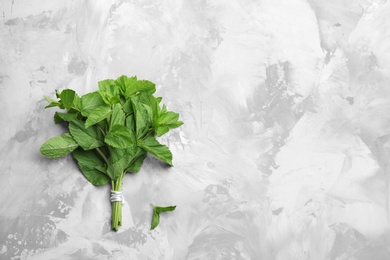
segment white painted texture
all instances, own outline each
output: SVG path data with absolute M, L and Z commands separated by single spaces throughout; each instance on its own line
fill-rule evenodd
M 1 0 L 0 5 L 0 159 L 0 259 L 298 259 L 390 259 L 389 204 L 390 104 L 390 2 L 378 0 L 336 1 L 309 0 L 217 1 L 125 1 Z M 51 120 L 55 110 L 43 110 L 46 103 L 42 95 L 53 96 L 55 89 L 71 88 L 82 94 L 95 90 L 99 80 L 123 75 L 134 75 L 155 82 L 164 101 L 170 109 L 179 112 L 185 124 L 161 139 L 173 151 L 175 168 L 165 168 L 153 158 L 148 158 L 139 174 L 125 176 L 123 187 L 125 199 L 123 226 L 118 233 L 110 231 L 109 187 L 94 187 L 86 181 L 71 158 L 49 160 L 40 155 L 39 148 L 44 141 L 65 131 Z M 149 231 L 152 212 L 150 204 L 177 205 L 176 211 L 162 216 L 160 225 L 153 231 Z

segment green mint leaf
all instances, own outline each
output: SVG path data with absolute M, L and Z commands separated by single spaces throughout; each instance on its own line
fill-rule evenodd
M 179 127 L 184 123 L 180 121 L 177 121 L 177 122 L 170 124 L 162 125 L 158 125 L 156 129 L 155 128 L 156 133 L 159 137 L 163 135 L 169 131 L 170 130 Z
M 73 101 L 73 105 L 75 109 L 79 112 L 81 111 L 82 107 L 82 102 L 80 97 L 75 93 L 74 99 Z
M 168 148 L 168 147 L 159 143 L 153 136 L 149 136 L 144 140 L 140 140 L 137 145 L 145 150 L 158 158 L 169 165 L 172 166 L 172 154 Z
M 135 76 L 128 78 L 127 76 L 123 75 L 116 80 L 116 84 L 120 87 L 121 94 L 124 96 L 126 96 L 126 92 L 127 88 L 132 88 L 132 87 L 137 81 L 137 77 Z
M 106 105 L 105 104 L 105 103 L 99 93 L 100 92 L 91 92 L 81 97 L 81 113 L 84 117 L 88 117 L 91 112 L 98 107 Z
M 180 115 L 174 112 L 168 111 L 163 111 L 165 112 L 161 112 L 158 117 L 158 123 L 161 125 L 166 125 L 173 124 L 177 122 L 178 122 L 179 116 Z
M 159 206 L 155 206 L 155 208 L 156 212 L 160 213 L 163 212 L 167 212 L 175 210 L 176 206 L 163 206 L 165 207 Z
M 110 154 L 109 161 L 107 169 L 107 172 L 111 179 L 115 180 L 123 173 L 124 173 L 127 166 L 131 161 L 134 155 L 134 149 L 121 149 L 110 147 L 109 148 Z
M 59 158 L 64 156 L 75 150 L 78 146 L 78 145 L 69 133 L 65 133 L 65 134 L 55 137 L 49 139 L 41 146 L 40 151 L 42 154 L 48 158 Z
M 99 90 L 99 92 L 105 103 L 111 105 L 115 104 L 120 102 L 120 95 L 119 86 L 117 86 L 115 80 L 109 79 L 107 80 L 105 80 L 98 82 Z
M 166 133 L 170 130 L 170 128 L 166 126 L 157 126 L 157 128 L 155 130 L 158 137 L 160 137 Z
M 151 225 L 151 230 L 152 230 L 157 227 L 159 223 L 160 217 L 159 213 L 157 213 L 155 209 L 154 207 L 153 214 Z
M 126 88 L 125 96 L 129 98 L 130 97 L 134 96 L 137 92 L 147 92 L 151 94 L 153 94 L 156 90 L 155 84 L 147 80 L 138 80 Z
M 60 98 L 60 93 L 56 88 L 55 93 L 57 98 Z
M 69 89 L 65 89 L 59 94 L 59 98 L 61 99 L 63 106 L 64 104 L 65 109 L 70 110 L 73 105 L 74 98 L 76 93 L 73 90 Z
M 132 104 L 131 99 L 128 99 L 123 105 L 123 111 L 126 112 L 124 113 L 128 115 L 133 113 L 134 112 Z
M 46 96 L 44 96 L 45 99 L 51 103 L 45 107 L 45 109 L 48 108 L 52 107 L 56 107 L 56 106 L 62 109 L 64 109 L 64 107 L 60 101 L 57 101 L 50 98 Z
M 109 146 L 108 148 L 110 155 L 109 161 L 112 163 L 119 161 L 121 158 L 126 157 L 131 157 L 134 153 L 134 149 L 124 149 L 111 147 Z M 130 159 L 131 161 L 131 158 Z
M 76 141 L 84 150 L 88 150 L 96 148 L 102 146 L 103 144 L 104 146 L 102 133 L 95 127 L 93 127 L 85 128 L 85 125 L 83 121 L 79 120 L 74 120 L 69 123 L 69 129 L 72 136 Z
M 108 148 L 110 152 L 110 156 L 109 161 L 113 163 L 121 159 L 122 158 L 126 157 L 128 161 L 126 166 L 129 164 L 134 157 L 139 155 L 137 152 L 138 147 L 134 146 L 133 146 L 129 148 L 123 149 L 111 147 L 109 146 Z
M 149 117 L 147 111 L 144 106 L 140 102 L 138 97 L 133 97 L 131 99 L 133 106 L 135 117 L 135 124 L 136 134 L 138 139 L 142 138 L 145 135 L 149 129 L 150 125 Z
M 179 114 L 175 113 L 176 112 L 167 111 L 165 104 L 162 109 L 159 113 L 157 123 L 157 127 L 155 127 L 156 135 L 161 136 L 167 132 L 171 129 L 177 128 L 183 124 L 183 122 L 179 121 Z
M 149 120 L 155 129 L 158 124 L 158 117 L 159 107 L 157 99 L 151 94 L 147 93 L 140 93 L 139 98 L 140 101 L 143 105 L 147 112 L 149 116 Z
M 98 130 L 102 131 L 102 130 L 104 131 L 108 129 L 108 119 L 106 120 L 104 120 L 97 123 L 96 126 L 97 126 L 101 129 Z
M 108 164 L 107 171 L 108 174 L 112 180 L 116 180 L 119 176 L 125 172 L 125 169 L 127 164 L 130 159 L 128 157 L 124 157 L 115 162 L 111 162 Z
M 115 86 L 116 84 L 115 80 L 109 79 L 105 80 L 103 80 L 98 82 L 99 93 L 100 92 L 110 92 L 111 90 L 110 86 Z
M 120 125 L 124 126 L 125 124 L 125 113 L 123 112 L 121 104 L 118 103 L 114 105 L 113 110 L 112 116 L 111 123 L 112 126 L 116 125 Z
M 145 153 L 135 158 L 126 169 L 126 172 L 137 173 L 138 173 L 143 163 L 145 158 L 147 157 L 147 153 Z
M 93 185 L 98 186 L 103 185 L 107 183 L 111 180 L 104 172 L 104 164 L 96 152 L 92 150 L 86 151 L 79 148 L 73 151 L 72 155 L 76 160 L 78 164 L 81 171 L 88 181 L 92 183 Z
M 110 107 L 111 106 L 104 105 L 106 106 L 102 106 L 98 107 L 95 109 L 89 114 L 87 119 L 85 123 L 85 127 L 87 128 L 107 118 L 107 117 L 111 115 L 112 111 Z
M 107 170 L 107 166 L 106 165 L 102 166 L 98 165 L 99 166 L 96 166 L 93 168 L 100 172 L 108 176 Z
M 158 226 L 160 219 L 160 213 L 163 212 L 167 212 L 175 210 L 176 206 L 164 206 L 166 207 L 156 206 L 152 205 L 153 209 L 153 215 L 151 225 L 151 230 L 152 230 Z
M 67 113 L 55 112 L 54 119 L 55 123 L 57 124 L 64 121 L 69 122 L 74 120 L 77 119 L 78 115 L 77 113 Z
M 132 131 L 124 126 L 120 125 L 114 125 L 107 134 L 105 138 L 105 143 L 113 147 L 118 148 L 122 148 L 122 149 L 126 148 L 135 147 L 136 142 L 135 137 Z
M 135 132 L 136 132 L 135 125 L 134 115 L 130 115 L 126 117 L 125 122 L 125 126 L 130 129 L 134 131 Z

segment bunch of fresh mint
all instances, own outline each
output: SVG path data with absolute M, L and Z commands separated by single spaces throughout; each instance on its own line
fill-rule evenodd
M 135 76 L 130 78 L 124 75 L 115 80 L 109 79 L 98 82 L 99 90 L 79 97 L 72 89 L 66 89 L 60 92 L 56 91 L 57 100 L 44 97 L 51 103 L 45 108 L 56 107 L 67 110 L 64 112 L 55 112 L 54 118 L 55 124 L 65 122 L 69 128 L 69 132 L 49 139 L 41 146 L 40 151 L 43 155 L 49 158 L 59 158 L 71 153 L 77 162 L 80 169 L 88 181 L 97 186 L 103 185 L 111 182 L 111 188 L 114 192 L 121 192 L 122 179 L 126 173 L 138 173 L 148 152 L 172 167 L 172 154 L 168 147 L 158 142 L 154 136 L 161 136 L 169 131 L 182 125 L 178 114 L 167 110 L 166 105 L 160 106 L 162 98 L 153 96 L 156 90 L 155 84 L 146 80 L 138 80 Z M 112 228 L 117 231 L 122 222 L 122 211 L 120 199 L 112 201 Z M 160 212 L 170 211 L 174 210 L 174 206 L 163 207 L 153 206 L 154 210 L 152 222 L 152 229 L 157 226 Z

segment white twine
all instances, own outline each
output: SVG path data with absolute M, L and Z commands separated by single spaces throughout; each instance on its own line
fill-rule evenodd
M 123 205 L 124 203 L 124 198 L 122 194 L 122 191 L 117 191 L 111 190 L 111 194 L 110 199 L 111 202 L 122 202 Z

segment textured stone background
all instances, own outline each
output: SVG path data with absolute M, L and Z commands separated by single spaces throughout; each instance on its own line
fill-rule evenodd
M 0 259 L 303 259 L 390 259 L 389 204 L 390 106 L 390 1 L 305 0 L 133 1 L 0 0 Z M 51 120 L 55 110 L 43 110 L 46 103 L 42 95 L 53 96 L 55 89 L 73 88 L 81 95 L 96 89 L 98 80 L 117 77 L 123 74 L 134 75 L 155 82 L 169 108 L 180 113 L 185 124 L 162 139 L 173 151 L 175 167 L 167 169 L 150 157 L 139 174 L 125 177 L 123 186 L 127 204 L 124 208 L 124 227 L 117 233 L 110 231 L 109 186 L 95 188 L 85 180 L 70 157 L 50 161 L 39 154 L 39 147 L 47 139 L 65 131 Z M 177 204 L 176 211 L 162 216 L 161 225 L 154 231 L 149 230 L 152 210 L 149 203 L 164 205 Z

